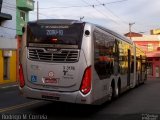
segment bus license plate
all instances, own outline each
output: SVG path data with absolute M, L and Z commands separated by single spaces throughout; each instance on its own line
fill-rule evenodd
M 58 79 L 54 78 L 52 78 L 44 77 L 46 78 L 42 78 L 43 83 L 48 84 L 58 84 Z

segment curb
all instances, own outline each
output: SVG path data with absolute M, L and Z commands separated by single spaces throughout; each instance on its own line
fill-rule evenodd
M 5 88 L 14 87 L 18 86 L 18 83 L 16 82 L 11 82 L 9 83 L 2 83 L 0 84 L 0 88 Z

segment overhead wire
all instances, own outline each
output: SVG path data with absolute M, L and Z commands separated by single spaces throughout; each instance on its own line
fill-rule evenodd
M 108 16 L 103 13 L 97 9 L 96 8 L 94 5 L 90 6 L 100 14 L 104 16 L 108 22 L 108 20 L 109 20 Z M 90 5 L 90 3 L 89 3 L 84 0 L 82 0 L 84 3 Z M 112 22 L 117 23 L 116 21 L 112 19 L 110 17 L 110 20 L 112 20 Z
M 55 7 L 57 6 L 44 8 L 38 8 L 41 9 L 48 9 L 61 8 L 73 8 L 86 7 L 90 7 L 91 5 L 80 6 L 77 5 L 73 6 L 63 6 Z
M 0 25 L 0 27 L 12 30 L 15 30 L 22 31 L 14 28 L 13 28 Z
M 119 16 L 117 15 L 105 5 L 103 7 L 106 9 L 116 17 L 123 23 L 128 26 L 129 24 L 130 23 L 124 20 Z M 95 0 L 99 3 L 101 3 L 100 0 Z M 135 30 L 135 28 L 131 28 L 133 29 L 136 31 L 138 30 Z M 118 2 L 118 1 L 117 0 L 117 2 Z
M 124 23 L 127 24 L 129 23 L 123 20 L 111 10 L 106 6 L 107 5 L 102 3 L 98 0 L 95 0 L 99 3 L 102 4 L 104 8 L 108 11 L 114 16 Z M 121 1 L 114 1 L 116 2 L 112 2 L 112 3 L 123 2 Z M 122 1 L 126 1 L 128 0 L 124 0 Z
M 94 7 L 99 6 L 103 6 L 107 4 L 112 4 L 125 1 L 129 1 L 127 0 L 120 0 L 118 1 L 108 2 L 101 4 L 103 3 L 97 4 L 92 4 L 84 5 L 80 5 L 66 6 L 56 6 L 48 7 L 38 8 L 41 9 L 48 9 L 61 8 L 74 8 L 78 7 L 76 8 L 83 7 L 91 7 L 96 6 Z
M 59 8 L 73 8 L 86 7 L 92 7 L 98 12 L 102 15 L 106 17 L 109 17 L 96 8 L 94 7 L 101 6 L 105 6 L 107 4 L 112 4 L 120 2 L 129 1 L 127 0 L 118 0 L 120 1 L 115 1 L 111 2 L 101 3 L 99 1 L 99 4 L 91 4 L 87 3 L 87 5 L 85 5 L 81 6 L 83 5 L 79 6 L 81 5 L 67 6 L 53 7 L 41 8 L 38 9 L 46 9 Z M 6 5 L 7 8 L 11 10 L 14 10 L 11 8 L 15 8 L 16 10 L 16 7 L 8 6 Z M 51 18 L 51 17 L 46 15 L 42 13 L 39 13 L 40 15 Z M 14 5 L 9 3 L 7 3 L 9 2 L 3 2 L 10 5 Z M 30 11 L 33 12 L 37 12 L 35 11 Z M 30 13 L 33 14 L 35 13 Z
M 121 25 L 125 26 L 123 27 L 128 27 L 129 22 L 122 20 L 122 18 L 120 17 L 111 10 L 105 5 L 103 3 L 102 4 L 100 0 L 95 0 L 99 3 L 104 5 L 103 6 L 106 10 L 110 12 L 111 14 L 112 15 L 119 19 L 119 23 L 121 20 Z M 120 1 L 119 0 L 119 2 L 120 2 Z M 121 0 L 121 2 L 122 2 L 122 1 Z
M 20 30 L 13 28 L 0 25 L 1 28 L 5 28 L 4 29 L 0 29 L 2 31 L 0 32 L 4 34 L 3 35 L 1 34 L 0 36 L 5 36 L 7 38 L 13 39 L 13 37 L 14 39 L 13 34 L 9 34 L 8 31 L 9 30 L 12 30 L 17 31 L 15 30 L 19 31 L 20 31 Z M 6 29 L 8 30 L 4 30 L 5 29 Z
M 107 10 L 114 16 L 116 17 L 125 24 L 127 24 L 129 23 L 125 21 L 117 15 L 111 10 L 107 7 L 107 4 L 122 3 L 120 2 L 129 1 L 127 0 L 121 0 L 109 2 L 102 3 L 100 0 L 95 0 L 99 3 L 97 4 L 91 4 L 85 1 L 85 4 L 87 5 L 80 5 L 64 6 L 58 6 L 39 8 L 40 9 L 55 9 L 53 8 L 57 9 L 60 8 L 58 9 L 74 8 L 89 7 L 90 7 L 94 8 L 97 12 L 105 17 L 105 18 L 110 19 L 105 13 L 96 8 L 96 7 L 100 6 L 100 7 L 102 6 Z M 16 10 L 16 7 L 12 7 L 16 5 L 14 4 L 12 4 L 5 1 L 3 1 L 3 5 L 4 5 L 3 7 L 7 8 L 9 10 Z M 47 16 L 47 15 L 43 13 L 39 13 L 39 14 L 48 18 L 53 18 L 49 16 Z M 36 13 L 36 11 L 32 11 L 29 13 L 35 15 Z M 112 19 L 113 22 L 117 23 L 118 22 Z M 83 1 L 84 3 L 84 0 Z
M 53 18 L 43 13 L 38 12 L 40 13 L 38 14 L 44 16 L 48 18 Z M 33 15 L 37 14 L 37 11 L 31 11 L 30 14 L 35 14 Z

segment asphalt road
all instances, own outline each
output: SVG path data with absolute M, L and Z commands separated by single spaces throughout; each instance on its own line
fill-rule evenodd
M 61 103 L 44 101 L 30 100 L 26 99 L 19 95 L 18 88 L 16 87 L 1 89 L 0 87 L 0 95 L 1 93 L 0 100 L 0 119 L 5 119 L 10 116 L 13 119 L 25 119 L 30 120 L 28 119 L 34 120 L 32 119 L 61 120 L 83 120 L 81 119 L 88 120 L 160 120 L 160 79 L 158 80 L 150 80 L 146 81 L 146 83 L 127 92 L 122 95 L 117 99 L 111 102 L 107 102 L 104 104 L 100 106 L 78 105 L 66 103 Z

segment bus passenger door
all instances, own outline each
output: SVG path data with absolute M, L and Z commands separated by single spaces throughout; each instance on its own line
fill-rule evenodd
M 131 70 L 129 69 L 131 69 L 130 65 L 131 61 L 131 52 L 129 48 L 128 51 L 128 65 L 127 78 L 127 86 L 130 86 L 130 74 Z

